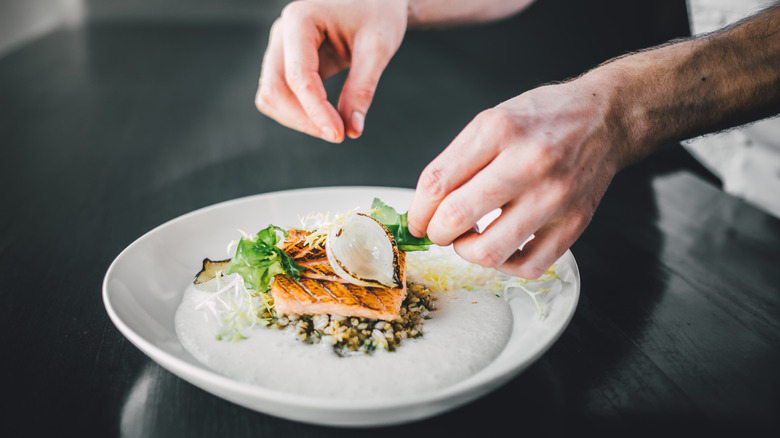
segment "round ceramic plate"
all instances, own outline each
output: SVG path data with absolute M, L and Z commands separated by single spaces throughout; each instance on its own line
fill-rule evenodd
M 298 226 L 301 217 L 318 212 L 343 212 L 357 207 L 368 208 L 375 196 L 400 211 L 406 211 L 414 191 L 407 189 L 376 187 L 336 187 L 285 191 L 258 195 L 226 202 L 195 211 L 161 225 L 138 239 L 119 254 L 106 273 L 103 286 L 103 300 L 109 316 L 120 332 L 138 348 L 170 372 L 215 395 L 257 411 L 284 418 L 316 424 L 347 426 L 376 426 L 402 423 L 426 418 L 458 407 L 488 393 L 511 379 L 539 358 L 559 337 L 570 321 L 578 303 L 580 284 L 579 274 L 573 254 L 566 252 L 557 263 L 556 270 L 563 280 L 561 288 L 544 304 L 545 319 L 535 318 L 535 305 L 527 295 L 519 294 L 508 299 L 513 318 L 512 332 L 505 348 L 491 363 L 468 378 L 450 386 L 413 395 L 366 400 L 318 398 L 280 391 L 241 382 L 219 374 L 197 360 L 182 347 L 175 332 L 174 317 L 184 292 L 201 266 L 203 258 L 224 253 L 226 244 L 235 238 L 237 229 L 253 232 L 270 224 L 281 226 Z

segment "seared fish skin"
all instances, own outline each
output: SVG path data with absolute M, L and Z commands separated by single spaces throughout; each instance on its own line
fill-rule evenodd
M 321 245 L 306 245 L 305 240 L 308 233 L 300 230 L 288 230 L 288 236 L 282 247 L 295 261 L 308 269 L 301 273 L 301 277 L 298 282 L 285 275 L 277 275 L 271 285 L 271 289 L 275 310 L 282 314 L 314 315 L 319 314 L 338 315 L 350 317 L 362 317 L 390 321 L 400 318 L 400 308 L 407 294 L 405 274 L 405 253 L 400 252 L 399 263 L 401 270 L 402 287 L 397 288 L 368 287 L 355 285 L 344 281 L 334 273 L 325 256 L 325 248 Z

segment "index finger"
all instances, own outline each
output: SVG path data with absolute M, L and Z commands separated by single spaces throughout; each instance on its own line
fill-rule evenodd
M 285 78 L 284 68 L 283 37 L 279 19 L 273 25 L 270 33 L 268 46 L 262 62 L 261 74 L 255 99 L 255 103 L 258 110 L 283 125 L 316 137 L 321 135 L 320 129 L 310 120 L 294 94 L 289 88 Z
M 419 237 L 425 235 L 430 221 L 440 204 L 447 196 L 466 182 L 493 160 L 497 153 L 498 142 L 492 141 L 485 137 L 485 131 L 478 128 L 478 120 L 476 119 L 455 138 L 451 144 L 424 169 L 419 178 L 415 192 L 408 213 L 408 224 L 410 232 Z
M 327 141 L 336 142 L 342 141 L 344 137 L 344 127 L 339 113 L 327 99 L 327 94 L 321 77 L 319 73 L 319 48 L 325 38 L 325 34 L 316 23 L 311 21 L 297 26 L 284 26 L 284 51 L 285 77 L 289 87 L 295 95 L 309 118 L 321 131 L 321 137 Z

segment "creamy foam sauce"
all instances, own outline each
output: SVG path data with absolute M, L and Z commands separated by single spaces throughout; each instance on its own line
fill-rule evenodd
M 423 324 L 423 338 L 405 340 L 395 352 L 378 351 L 371 355 L 337 356 L 329 346 L 306 344 L 294 338 L 293 332 L 259 327 L 244 332 L 248 339 L 232 342 L 215 339 L 215 327 L 208 312 L 195 307 L 210 294 L 189 286 L 175 317 L 176 331 L 183 346 L 198 360 L 225 376 L 263 387 L 301 395 L 369 399 L 415 394 L 452 385 L 471 376 L 494 360 L 507 343 L 512 329 L 512 314 L 506 301 L 489 292 L 457 291 L 436 294 L 436 309 Z

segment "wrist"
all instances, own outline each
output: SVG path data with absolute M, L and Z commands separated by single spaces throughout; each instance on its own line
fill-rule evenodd
M 599 119 L 602 125 L 606 128 L 604 141 L 611 150 L 617 171 L 639 160 L 652 151 L 655 141 L 651 136 L 646 110 L 638 93 L 641 89 L 635 81 L 630 69 L 617 65 L 607 64 L 594 69 L 573 81 L 585 89 L 592 96 L 593 110 L 592 114 Z
M 689 42 L 678 42 L 613 59 L 584 75 L 581 79 L 589 81 L 593 89 L 603 94 L 604 114 L 605 120 L 613 133 L 612 137 L 619 150 L 619 168 L 623 168 L 649 155 L 661 146 L 688 138 L 691 131 L 691 113 L 698 102 L 690 96 L 698 96 L 701 91 L 693 89 L 697 84 L 689 85 L 692 81 L 680 77 L 682 66 L 691 55 L 692 47 Z

